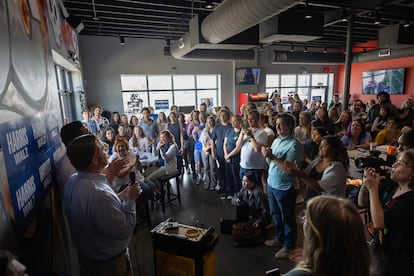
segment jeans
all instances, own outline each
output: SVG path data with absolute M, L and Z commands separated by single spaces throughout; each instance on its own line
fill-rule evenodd
M 226 195 L 229 195 L 234 196 L 234 194 L 238 192 L 241 188 L 241 183 L 239 175 L 239 171 L 240 167 L 239 163 L 227 163 L 226 161 L 225 165 L 226 175 Z
M 276 237 L 279 242 L 283 244 L 288 249 L 294 249 L 296 245 L 297 237 L 297 226 L 295 213 L 296 199 L 296 192 L 292 186 L 289 190 L 284 191 L 275 189 L 268 185 L 267 188 L 267 194 L 269 203 L 270 211 L 272 217 L 276 228 Z
M 206 154 L 203 150 L 202 153 L 202 157 L 204 174 L 203 179 L 204 184 L 208 184 L 211 187 L 216 187 L 217 175 L 216 160 L 214 159 L 213 158 L 211 154 Z

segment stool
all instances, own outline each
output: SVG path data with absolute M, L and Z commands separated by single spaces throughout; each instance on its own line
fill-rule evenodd
M 160 190 L 161 196 L 160 201 L 161 201 L 160 205 L 162 206 L 162 212 L 165 213 L 165 204 L 171 202 L 175 200 L 178 200 L 179 204 L 181 204 L 181 197 L 180 193 L 179 180 L 180 172 L 177 172 L 179 173 L 166 175 L 162 176 L 159 180 L 160 184 Z M 175 194 L 171 192 L 170 188 L 169 181 L 175 178 L 176 184 L 176 192 Z M 154 208 L 154 202 L 152 199 L 152 208 Z M 165 198 L 165 194 L 167 194 L 167 201 Z

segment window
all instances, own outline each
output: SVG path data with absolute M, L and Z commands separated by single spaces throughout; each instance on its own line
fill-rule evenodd
M 62 120 L 67 119 L 71 122 L 75 117 L 74 111 L 72 109 L 75 105 L 74 98 L 72 78 L 72 73 L 66 69 L 58 65 L 55 65 L 55 69 L 57 81 L 58 89 L 61 111 Z
M 273 91 L 277 89 L 280 93 L 283 102 L 286 106 L 288 96 L 297 93 L 301 99 L 316 100 L 321 99 L 322 101 L 326 101 L 328 97 L 328 94 L 331 95 L 333 90 L 333 79 L 334 75 L 331 73 L 326 74 L 299 74 L 295 75 L 289 74 L 266 74 L 266 92 L 270 95 Z
M 142 107 L 150 106 L 154 107 L 155 113 L 164 112 L 168 112 L 171 105 L 176 105 L 187 110 L 197 109 L 206 97 L 210 98 L 212 106 L 219 105 L 218 100 L 221 84 L 220 75 L 135 75 L 129 74 L 127 75 L 121 75 L 121 92 L 123 101 L 124 113 L 128 115 L 140 115 Z

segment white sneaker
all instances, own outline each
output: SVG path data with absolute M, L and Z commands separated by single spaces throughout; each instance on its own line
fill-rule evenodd
M 287 259 L 288 257 L 288 255 L 291 250 L 290 250 L 285 247 L 281 247 L 283 248 L 279 250 L 279 251 L 275 253 L 275 258 L 278 259 Z
M 283 245 L 276 239 L 269 239 L 271 240 L 267 240 L 264 242 L 265 246 L 272 247 L 280 247 Z

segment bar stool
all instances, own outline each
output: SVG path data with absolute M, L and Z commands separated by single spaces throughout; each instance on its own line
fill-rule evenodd
M 162 207 L 162 212 L 165 213 L 165 204 L 169 203 L 175 200 L 178 200 L 179 204 L 181 204 L 180 185 L 180 180 L 179 176 L 181 175 L 181 172 L 176 173 L 162 176 L 159 180 L 161 186 L 160 189 L 161 196 L 160 199 L 160 203 L 159 203 Z M 170 180 L 175 178 L 176 186 L 176 193 L 172 193 L 171 191 L 170 184 Z M 155 204 L 154 200 L 152 200 L 152 209 L 154 209 L 154 204 Z M 167 201 L 165 198 L 165 193 L 167 196 Z

